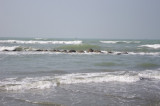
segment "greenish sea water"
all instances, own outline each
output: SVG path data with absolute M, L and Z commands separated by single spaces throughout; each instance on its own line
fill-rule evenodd
M 0 38 L 0 106 L 19 106 L 23 105 L 28 106 L 45 106 L 49 105 L 56 106 L 106 106 L 110 105 L 117 106 L 156 106 L 160 105 L 160 40 L 135 40 L 123 39 L 119 40 L 107 39 L 65 39 L 43 38 Z M 101 52 L 88 52 L 88 49 L 98 50 Z M 76 52 L 68 52 L 70 50 L 76 50 Z M 60 50 L 58 51 L 52 51 L 54 50 Z M 65 49 L 67 52 L 63 52 Z M 84 52 L 77 52 L 82 51 Z

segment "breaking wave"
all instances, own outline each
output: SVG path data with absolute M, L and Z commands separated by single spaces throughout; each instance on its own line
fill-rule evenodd
M 12 47 L 8 46 L 0 46 L 0 51 L 12 51 L 16 49 L 17 48 L 19 48 L 19 46 L 10 46 Z
M 160 72 L 155 70 L 145 70 L 147 71 L 137 72 L 127 72 L 123 71 L 117 72 L 109 72 L 91 73 L 84 73 L 68 74 L 52 76 L 48 76 L 29 78 L 25 78 L 19 79 L 21 78 L 7 78 L 0 81 L 0 89 L 3 90 L 23 90 L 40 89 L 44 89 L 53 87 L 58 86 L 69 84 L 79 84 L 84 83 L 82 84 L 93 83 L 97 83 L 114 82 L 132 83 L 133 83 L 141 80 L 146 78 L 149 79 L 155 79 L 159 80 L 160 78 Z
M 122 75 L 117 75 L 106 73 L 78 73 L 76 74 L 68 74 L 60 76 L 48 76 L 32 78 L 25 78 L 21 79 L 15 78 L 7 78 L 3 80 L 0 81 L 0 89 L 5 90 L 21 90 L 38 89 L 44 89 L 65 84 L 71 84 L 88 83 L 98 83 L 114 81 L 120 82 L 124 82 L 128 83 L 135 82 L 139 80 L 139 77 L 135 76 L 131 76 L 126 74 Z
M 142 45 L 138 47 L 146 47 L 155 49 L 159 49 L 160 48 L 160 44 L 155 44 L 151 45 Z
M 141 41 L 100 41 L 101 43 L 105 43 L 109 44 L 112 43 L 110 44 L 123 43 L 141 43 Z
M 32 40 L 28 41 L 16 40 L 0 40 L 0 43 L 10 43 L 23 44 L 82 44 L 82 41 L 77 41 L 79 40 L 75 41 L 38 41 Z

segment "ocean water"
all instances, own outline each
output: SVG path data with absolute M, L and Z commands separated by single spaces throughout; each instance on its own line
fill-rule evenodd
M 92 39 L 73 39 L 27 38 L 0 38 L 0 106 L 51 106 L 120 106 L 160 106 L 160 40 L 132 40 Z M 94 50 L 98 50 L 102 52 L 86 52 L 90 48 Z M 69 51 L 70 50 L 76 50 L 76 52 L 64 52 L 63 50 Z M 82 54 L 77 51 L 83 50 Z M 52 51 L 54 50 L 61 50 L 59 51 Z

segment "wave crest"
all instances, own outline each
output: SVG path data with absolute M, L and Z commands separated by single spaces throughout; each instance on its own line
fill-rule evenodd
M 17 78 L 7 78 L 0 81 L 0 89 L 3 90 L 23 90 L 40 89 L 44 89 L 53 87 L 58 86 L 72 84 L 79 84 L 84 83 L 82 84 L 93 83 L 97 83 L 114 82 L 132 83 L 139 81 L 143 79 L 158 80 L 160 80 L 160 71 L 159 69 L 157 70 L 147 70 L 139 72 L 131 71 L 125 72 L 127 71 L 109 72 L 91 73 L 84 73 L 68 74 L 52 76 L 46 76 L 31 78 L 25 78 L 21 79 Z
M 141 41 L 100 41 L 101 43 L 105 43 L 109 44 L 109 43 L 113 44 L 118 43 L 141 43 Z
M 16 78 L 7 78 L 3 80 L 0 81 L 0 89 L 3 90 L 22 90 L 39 89 L 44 89 L 65 84 L 76 84 L 85 83 L 83 84 L 92 83 L 98 83 L 109 82 L 113 81 L 120 82 L 130 83 L 135 82 L 140 80 L 141 79 L 137 76 L 132 76 L 128 74 L 109 73 L 106 72 L 103 72 L 99 73 L 86 73 L 68 74 L 56 76 L 45 76 L 43 77 L 27 78 L 20 79 Z
M 142 45 L 138 47 L 146 47 L 155 49 L 159 49 L 160 48 L 160 44 L 155 44 L 151 45 L 147 44 L 149 45 Z
M 16 40 L 0 40 L 0 43 L 11 43 L 24 44 L 82 44 L 82 41 L 77 41 L 79 40 L 75 41 L 38 41 L 32 40 L 28 41 Z

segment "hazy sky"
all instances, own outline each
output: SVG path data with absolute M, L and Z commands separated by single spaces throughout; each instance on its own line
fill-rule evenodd
M 137 39 L 160 39 L 160 0 L 0 0 L 0 37 L 33 37 L 68 38 L 108 38 L 117 39 L 121 38 L 132 39 L 132 38 Z

